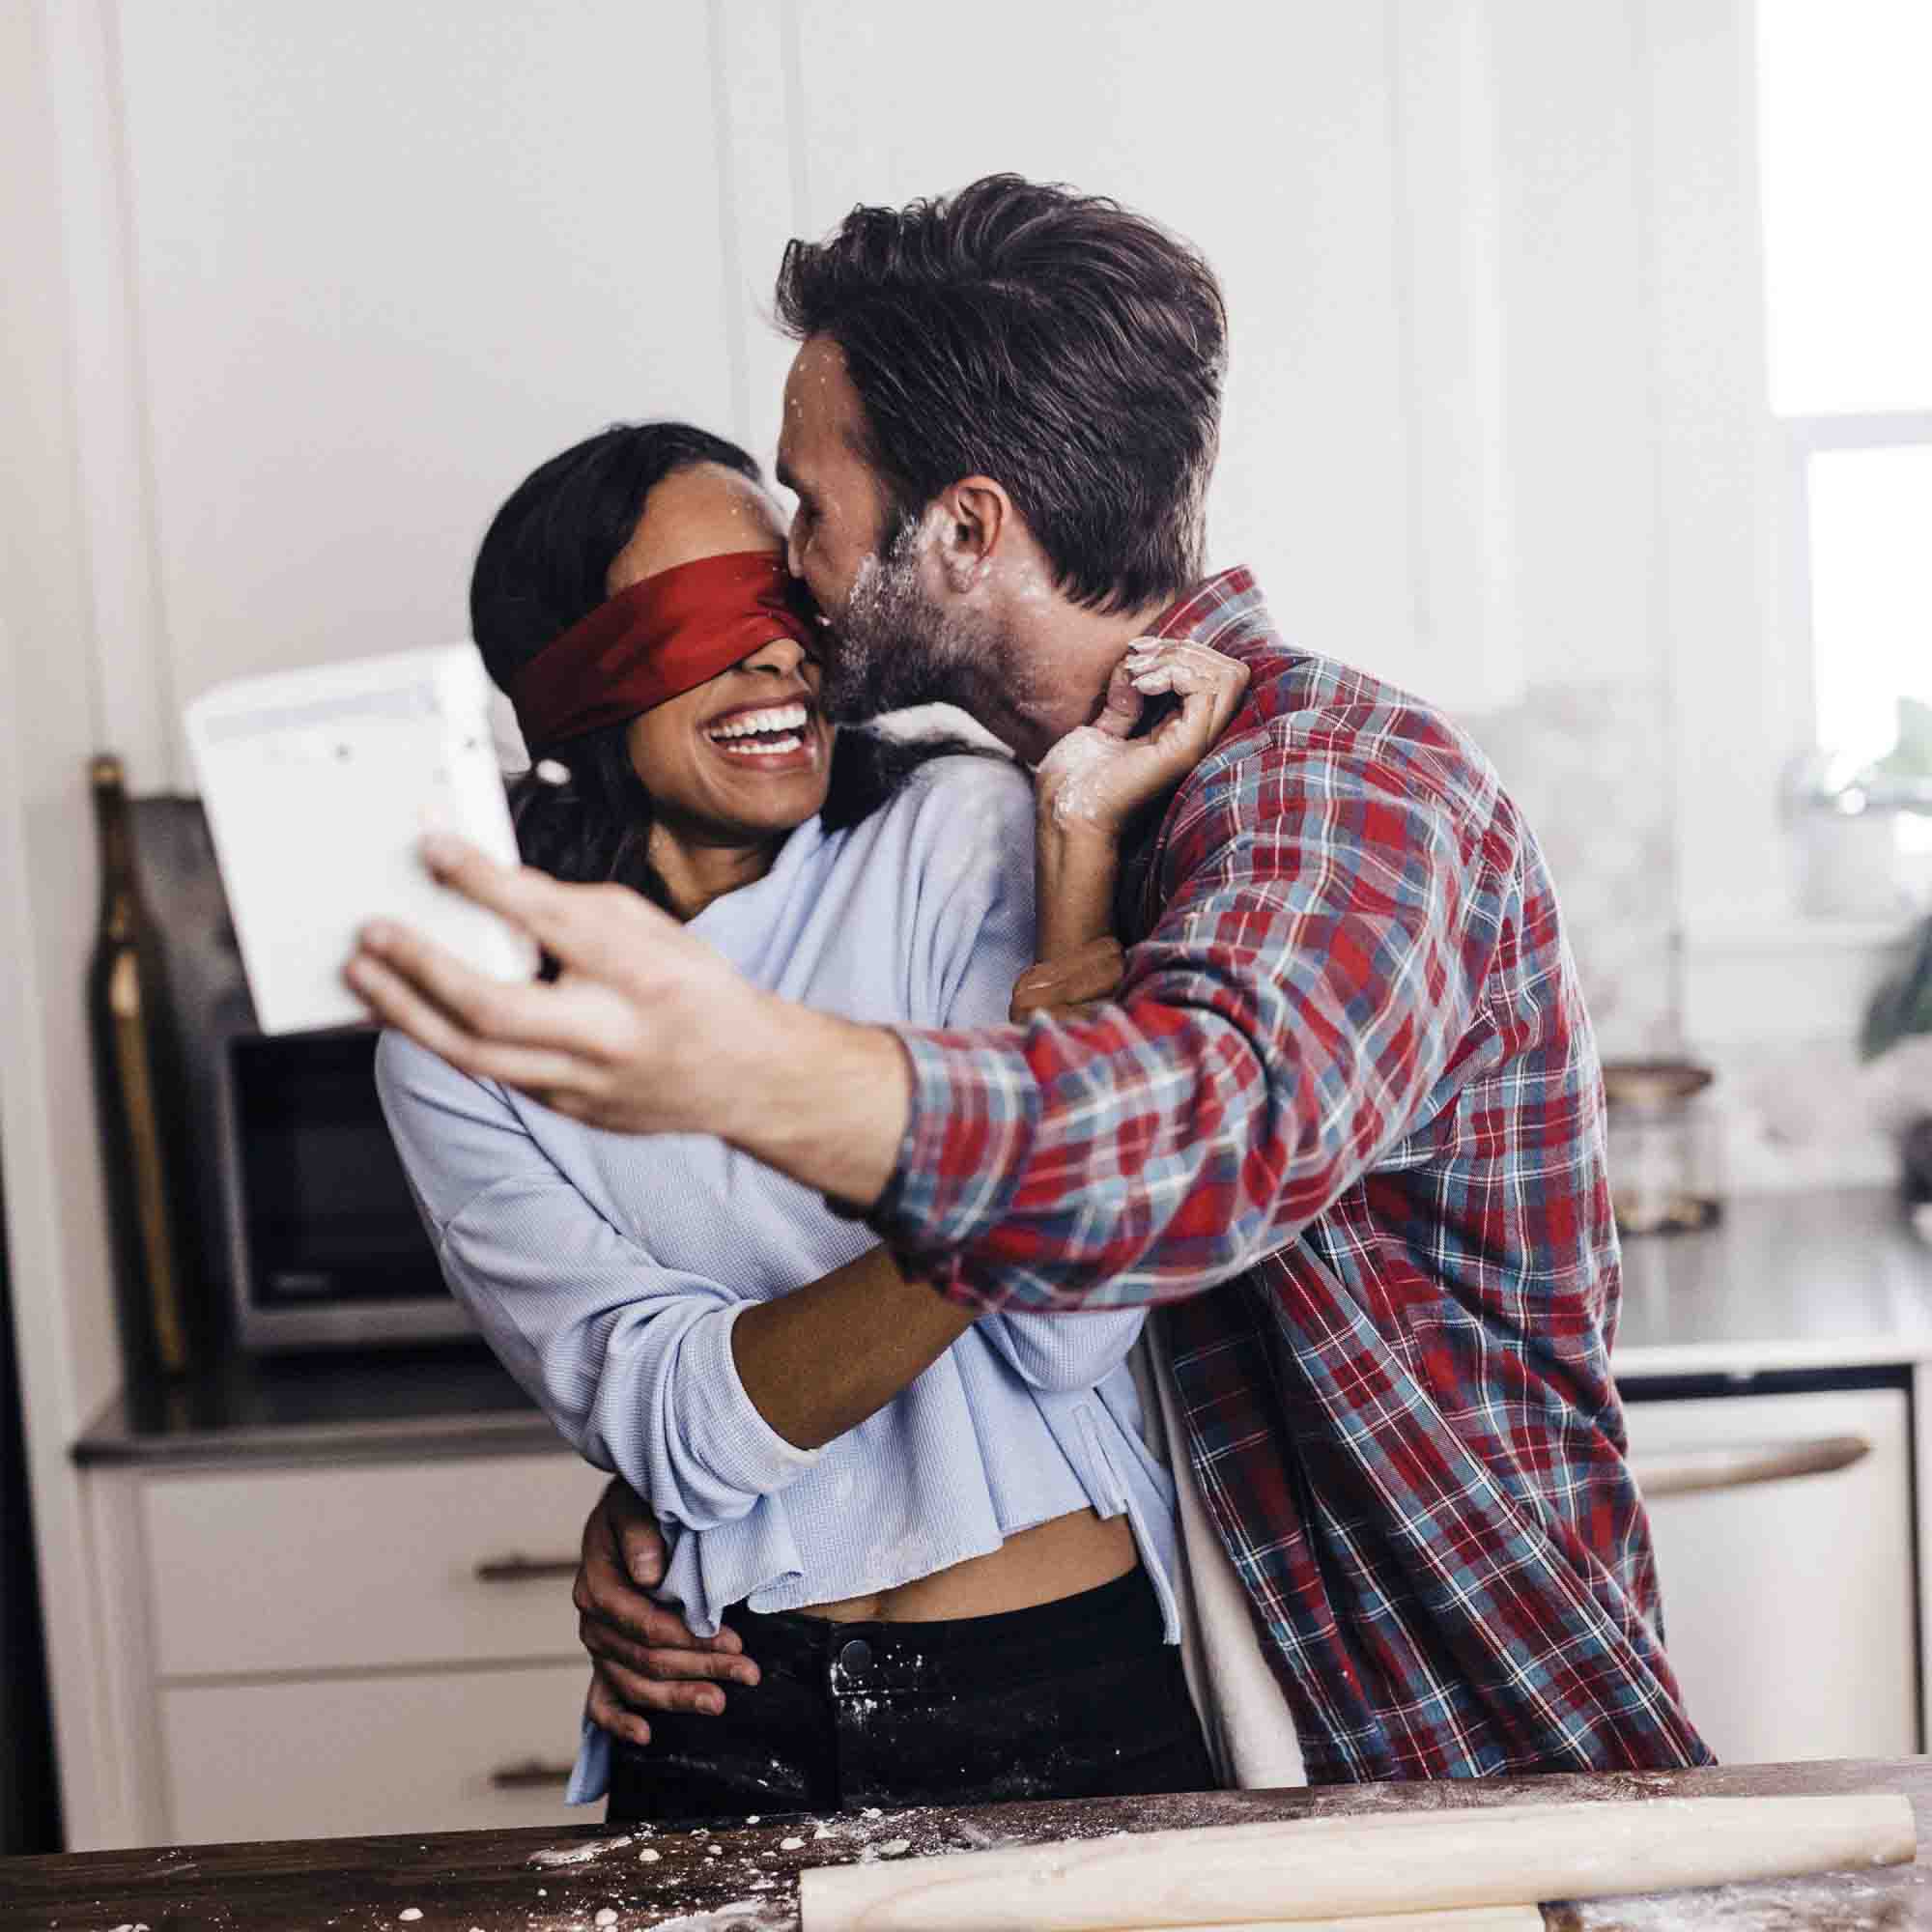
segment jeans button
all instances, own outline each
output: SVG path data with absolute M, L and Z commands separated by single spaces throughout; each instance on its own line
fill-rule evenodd
M 866 1669 L 872 1662 L 872 1648 L 868 1642 L 863 1639 L 854 1639 L 845 1643 L 838 1653 L 838 1662 L 842 1670 L 849 1674 L 855 1674 Z

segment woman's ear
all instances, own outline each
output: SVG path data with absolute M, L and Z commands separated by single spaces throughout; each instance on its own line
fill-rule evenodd
M 975 587 L 1010 539 L 1016 512 L 1004 486 L 981 474 L 963 479 L 943 493 L 935 500 L 938 557 L 950 588 L 963 593 Z

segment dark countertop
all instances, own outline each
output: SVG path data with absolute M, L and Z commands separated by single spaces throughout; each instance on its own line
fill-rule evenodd
M 212 1374 L 161 1390 L 125 1390 L 102 1409 L 72 1447 L 73 1459 L 84 1465 L 135 1464 L 154 1466 L 333 1462 L 562 1450 L 565 1446 L 550 1424 L 479 1341 L 365 1351 L 316 1351 L 293 1356 L 230 1356 Z
M 1613 1365 L 1621 1381 L 1709 1375 L 1738 1378 L 1776 1371 L 1886 1367 L 1932 1359 L 1932 1248 L 1913 1233 L 1895 1194 L 1881 1188 L 1737 1199 L 1715 1229 L 1695 1234 L 1630 1238 L 1625 1244 L 1625 1293 Z M 124 1392 L 95 1418 L 71 1451 L 82 1464 L 207 1465 L 244 1463 L 311 1463 L 554 1450 L 562 1446 L 551 1427 L 478 1342 L 385 1350 L 230 1359 L 211 1376 L 166 1392 Z
M 1176 1827 L 1540 1803 L 1640 1803 L 1662 1797 L 1898 1792 L 1912 1799 L 1922 1847 L 1916 1865 L 1628 1900 L 1545 1907 L 1546 1926 L 1565 1932 L 1854 1932 L 1854 1928 L 1932 1927 L 1932 1764 L 1916 1759 L 1266 1792 L 1236 1792 L 834 1817 L 824 1823 L 784 1819 L 701 1836 L 677 1830 L 612 1833 L 600 1828 L 305 1841 L 85 1854 L 0 1861 L 0 1932 L 148 1926 L 154 1932 L 283 1932 L 283 1928 L 393 1928 L 405 1921 L 424 1932 L 565 1932 L 611 1911 L 613 1931 L 797 1932 L 797 1874 L 807 1866 Z

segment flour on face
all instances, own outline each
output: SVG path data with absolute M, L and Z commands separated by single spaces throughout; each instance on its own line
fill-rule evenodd
M 943 606 L 926 586 L 926 574 L 946 529 L 945 511 L 934 503 L 919 521 L 905 520 L 861 563 L 842 610 L 832 614 L 836 639 L 826 651 L 820 703 L 829 719 L 849 724 L 925 703 L 951 702 L 984 722 L 996 721 L 1010 705 L 1017 656 L 1009 631 L 996 616 L 991 590 L 1008 584 L 1009 569 L 986 564 L 969 593 Z

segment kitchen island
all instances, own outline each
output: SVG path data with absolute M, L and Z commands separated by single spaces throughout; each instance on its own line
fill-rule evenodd
M 1915 1865 L 1632 1899 L 1545 1907 L 1551 1932 L 1854 1932 L 1854 1928 L 1932 1927 L 1932 1763 L 1909 1759 L 1264 1792 L 1238 1792 L 766 1820 L 730 1831 L 566 1829 L 309 1840 L 86 1854 L 0 1861 L 0 1932 L 105 1932 L 145 1926 L 152 1932 L 283 1932 L 409 1926 L 420 1932 L 797 1932 L 798 1874 L 807 1867 L 1182 1827 L 1547 1803 L 1640 1804 L 1665 1797 L 1902 1793 L 1914 1804 L 1921 1849 Z

